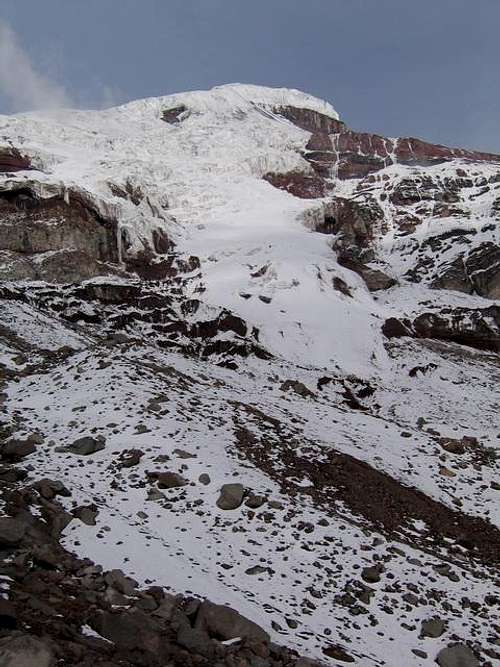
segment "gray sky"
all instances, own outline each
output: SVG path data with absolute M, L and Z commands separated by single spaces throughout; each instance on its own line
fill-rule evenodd
M 500 0 L 289 0 L 0 0 L 0 114 L 52 102 L 82 107 L 108 106 L 132 99 L 239 82 L 298 88 L 331 101 L 351 128 L 394 136 L 411 135 L 442 143 L 500 152 Z

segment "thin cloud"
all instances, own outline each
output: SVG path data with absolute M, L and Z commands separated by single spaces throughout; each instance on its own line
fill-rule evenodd
M 35 70 L 29 57 L 20 44 L 16 35 L 9 25 L 4 21 L 0 19 L 0 92 L 9 102 L 12 111 L 22 111 L 38 109 L 49 109 L 73 106 L 70 97 L 65 89 L 61 86 Z

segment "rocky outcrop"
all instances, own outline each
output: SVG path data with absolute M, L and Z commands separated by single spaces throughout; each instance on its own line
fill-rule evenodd
M 342 121 L 332 118 L 332 117 L 317 111 L 305 108 L 301 108 L 289 105 L 275 106 L 272 111 L 276 114 L 282 116 L 295 125 L 307 131 L 315 134 L 318 133 L 324 135 L 341 132 L 345 129 L 345 125 Z
M 70 282 L 119 271 L 119 253 L 116 222 L 105 218 L 87 201 L 78 193 L 64 194 L 42 197 L 29 187 L 20 187 L 0 192 L 0 253 L 2 260 L 0 268 L 0 278 L 5 280 L 38 279 L 56 282 Z
M 285 174 L 268 173 L 263 176 L 264 179 L 276 188 L 284 190 L 297 197 L 304 199 L 312 199 L 324 197 L 327 193 L 327 185 L 324 180 L 316 176 L 307 175 L 300 172 L 289 172 Z
M 491 306 L 486 308 L 453 308 L 443 309 L 437 312 L 423 312 L 412 320 L 405 318 L 401 320 L 390 318 L 383 324 L 382 331 L 387 338 L 396 338 L 407 336 L 440 340 L 456 343 L 482 350 L 500 351 L 500 306 Z
M 475 293 L 486 298 L 495 299 L 500 299 L 500 247 L 492 242 L 484 242 L 476 247 L 467 254 L 461 253 L 454 261 L 444 268 L 441 274 L 432 280 L 431 286 L 440 289 L 450 289 L 471 294 Z
M 170 124 L 176 124 L 180 122 L 189 115 L 189 111 L 185 105 L 181 105 L 162 111 L 162 120 Z
M 361 276 L 365 283 L 369 291 L 373 292 L 381 290 L 385 290 L 397 284 L 397 281 L 393 278 L 389 276 L 379 269 L 371 267 L 359 261 L 339 255 L 338 260 L 340 265 L 345 267 Z
M 25 156 L 24 156 L 15 148 L 9 146 L 7 147 L 0 147 L 0 173 L 11 172 L 16 172 L 31 169 L 31 161 Z

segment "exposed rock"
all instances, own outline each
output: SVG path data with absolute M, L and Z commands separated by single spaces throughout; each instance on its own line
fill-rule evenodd
M 295 380 L 286 380 L 281 384 L 280 389 L 285 392 L 291 390 L 300 396 L 304 398 L 310 397 L 314 397 L 314 393 L 305 386 L 302 382 Z
M 17 628 L 17 614 L 14 605 L 8 600 L 0 598 L 0 628 L 10 630 Z
M 13 439 L 6 442 L 1 449 L 0 452 L 3 459 L 14 461 L 19 461 L 28 456 L 36 451 L 36 445 L 29 440 L 23 440 Z
M 210 484 L 211 480 L 209 475 L 206 473 L 202 473 L 199 477 L 199 479 L 200 483 L 201 483 L 206 486 L 206 485 Z
M 25 535 L 26 529 L 25 524 L 15 518 L 7 517 L 0 517 L 0 547 L 9 547 L 14 546 L 20 543 Z
M 102 636 L 111 641 L 122 651 L 131 651 L 138 650 L 146 654 L 157 656 L 161 655 L 162 640 L 158 629 L 152 618 L 139 610 L 134 609 L 130 611 L 114 612 L 100 612 L 90 619 L 91 626 Z
M 421 636 L 423 637 L 438 638 L 445 632 L 446 628 L 446 623 L 442 620 L 438 618 L 433 618 L 422 621 L 421 626 Z
M 202 656 L 206 658 L 212 658 L 215 653 L 215 646 L 208 633 L 203 630 L 186 626 L 182 626 L 179 630 L 177 636 L 177 643 L 186 649 L 191 653 Z
M 463 308 L 459 307 L 443 309 L 437 312 L 425 312 L 420 314 L 411 322 L 407 320 L 402 321 L 395 318 L 390 318 L 383 324 L 382 331 L 387 338 L 410 336 L 418 338 L 427 338 L 448 341 L 483 350 L 500 351 L 500 308 L 496 305 L 485 308 Z
M 325 196 L 327 192 L 327 187 L 323 179 L 316 176 L 307 175 L 300 172 L 290 172 L 283 174 L 267 173 L 262 178 L 278 189 L 284 190 L 297 197 L 304 199 L 308 199 L 321 198 Z
M 346 650 L 339 646 L 335 645 L 331 645 L 323 649 L 323 653 L 329 657 L 337 661 L 348 663 L 352 663 L 357 662 L 352 656 L 348 654 Z
M 85 524 L 89 526 L 93 526 L 96 525 L 96 519 L 98 515 L 98 509 L 96 505 L 92 504 L 90 505 L 82 506 L 75 508 L 72 512 L 73 516 L 79 519 Z
M 217 501 L 217 506 L 223 510 L 234 510 L 241 506 L 245 493 L 245 489 L 243 485 L 239 483 L 232 483 L 230 484 L 226 484 L 221 487 L 220 495 Z
M 29 159 L 21 154 L 17 149 L 9 146 L 2 146 L 0 149 L 0 173 L 7 172 L 14 172 L 31 169 L 31 164 Z
M 36 637 L 26 634 L 17 633 L 7 637 L 0 639 L 0 665 L 7 667 L 55 667 L 56 663 L 56 659 L 54 653 L 47 643 Z
M 104 449 L 105 447 L 105 440 L 101 435 L 96 438 L 88 436 L 86 436 L 76 440 L 71 444 L 62 449 L 64 451 L 81 456 L 88 456 Z
M 48 500 L 52 499 L 58 495 L 65 497 L 69 497 L 71 493 L 64 485 L 62 482 L 45 478 L 44 479 L 37 481 L 34 486 L 38 489 L 42 497 Z
M 362 576 L 363 580 L 369 583 L 375 583 L 379 582 L 381 578 L 380 575 L 380 568 L 376 566 L 367 567 L 363 568 L 361 576 Z
M 126 450 L 120 454 L 119 459 L 118 468 L 130 468 L 138 465 L 141 459 L 145 453 L 138 449 L 133 449 L 131 450 Z
M 188 481 L 181 475 L 177 473 L 168 471 L 167 472 L 153 473 L 148 473 L 148 476 L 152 479 L 156 480 L 158 488 L 163 489 L 169 489 L 181 487 L 187 485 Z
M 480 663 L 472 651 L 467 645 L 461 643 L 457 643 L 442 649 L 437 656 L 436 661 L 440 667 L 479 667 Z
M 227 640 L 239 637 L 267 643 L 271 640 L 268 633 L 252 621 L 242 616 L 236 611 L 226 606 L 214 604 L 208 601 L 204 601 L 199 610 L 196 620 L 195 627 L 200 630 L 204 630 L 212 637 Z
M 176 124 L 188 117 L 189 113 L 185 105 L 181 105 L 162 111 L 162 120 L 170 124 Z
M 245 501 L 246 506 L 252 509 L 257 509 L 263 505 L 266 501 L 266 497 L 258 494 L 250 493 L 247 497 Z
M 375 291 L 388 289 L 397 284 L 397 281 L 380 270 L 376 269 L 356 260 L 345 257 L 339 256 L 338 260 L 341 265 L 355 272 L 362 277 L 369 291 Z

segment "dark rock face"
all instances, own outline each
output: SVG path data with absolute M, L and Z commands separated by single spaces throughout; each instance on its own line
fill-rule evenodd
M 184 105 L 179 105 L 179 106 L 169 109 L 163 111 L 162 116 L 162 120 L 170 124 L 176 124 L 183 120 L 188 114 L 188 108 Z
M 478 162 L 500 162 L 500 155 L 443 146 L 429 143 L 413 137 L 396 139 L 391 139 L 378 135 L 352 131 L 342 122 L 315 111 L 290 106 L 274 107 L 273 112 L 284 117 L 297 126 L 311 133 L 304 155 L 320 178 L 328 179 L 335 177 L 342 180 L 354 178 L 364 178 L 388 166 L 396 163 L 421 167 L 430 166 L 457 159 L 463 159 Z M 275 177 L 271 182 L 274 186 L 291 190 L 290 183 Z
M 308 109 L 296 107 L 288 105 L 289 106 L 280 106 L 273 109 L 274 113 L 282 116 L 294 124 L 303 129 L 312 133 L 330 134 L 340 132 L 346 127 L 342 121 L 336 120 L 322 113 Z
M 335 244 L 335 249 L 339 249 L 342 255 L 360 259 L 361 254 L 371 247 L 375 234 L 382 229 L 384 218 L 383 211 L 375 201 L 369 198 L 361 201 L 356 201 L 335 196 L 328 204 L 327 209 L 328 218 L 331 223 L 331 233 L 336 235 Z
M 427 338 L 452 342 L 482 350 L 500 351 L 500 309 L 497 305 L 481 309 L 471 309 L 465 308 L 443 309 L 436 313 L 425 312 L 419 315 L 412 321 L 406 319 L 402 321 L 392 317 L 384 323 L 382 330 L 387 339 L 404 336 L 412 336 L 418 338 Z
M 30 161 L 27 157 L 22 156 L 20 152 L 16 149 L 9 146 L 7 147 L 0 147 L 0 173 L 7 172 L 15 172 L 32 169 Z
M 284 190 L 297 197 L 307 199 L 321 198 L 326 195 L 327 189 L 324 180 L 318 177 L 305 175 L 299 172 L 290 172 L 286 174 L 280 174 L 268 173 L 264 175 L 264 179 L 276 188 Z
M 106 220 L 87 202 L 78 193 L 71 193 L 68 200 L 59 194 L 42 200 L 29 188 L 0 192 L 0 255 L 3 265 L 0 269 L 0 278 L 13 280 L 28 279 L 39 279 L 56 282 L 70 282 L 113 272 L 109 265 L 118 263 L 118 248 L 116 236 L 116 223 L 111 220 Z
M 486 298 L 495 299 L 500 298 L 500 247 L 492 242 L 486 242 L 479 245 L 466 255 L 461 254 L 437 277 L 430 283 L 433 287 L 441 289 L 450 289 L 467 293 L 475 293 Z
M 388 289 L 393 286 L 396 285 L 397 281 L 380 270 L 368 266 L 358 261 L 345 257 L 339 256 L 339 264 L 355 272 L 362 277 L 369 291 L 373 292 L 375 291 Z

